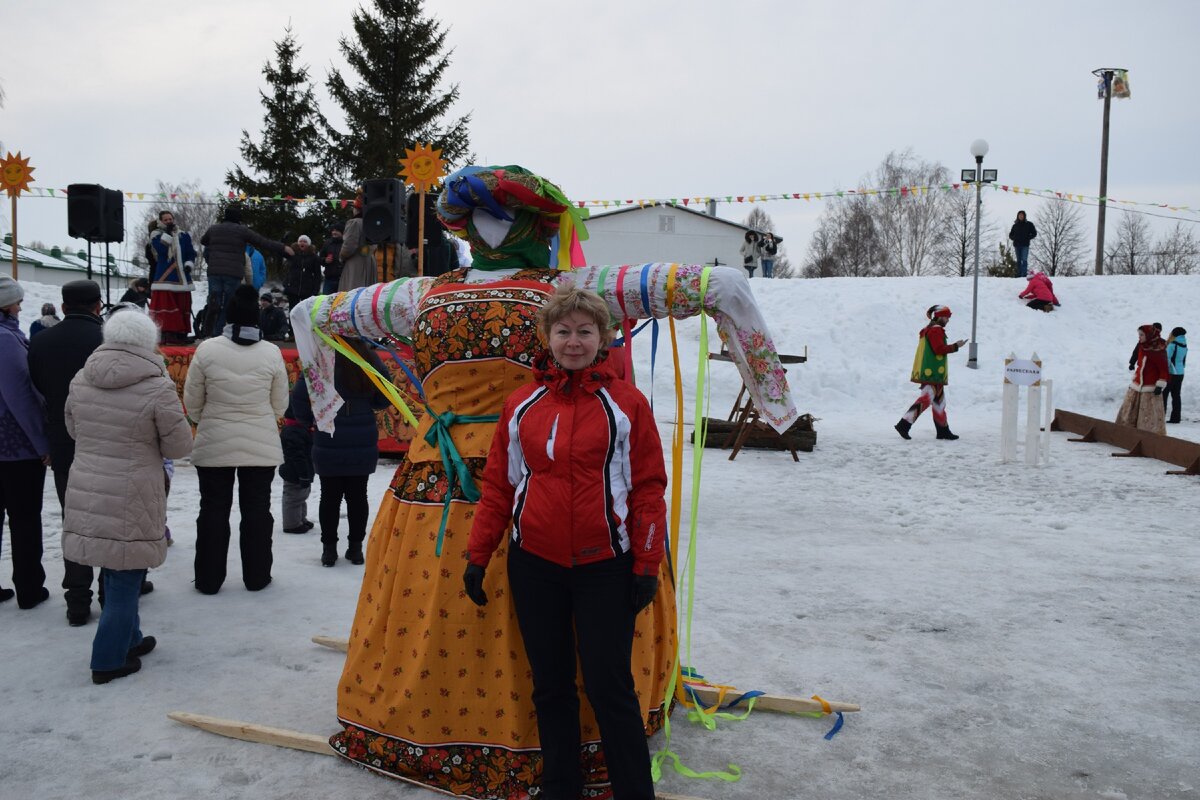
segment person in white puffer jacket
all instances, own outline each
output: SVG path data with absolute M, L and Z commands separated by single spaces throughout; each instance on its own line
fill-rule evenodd
M 249 591 L 263 590 L 271 582 L 273 517 L 271 513 L 271 487 L 276 467 L 283 462 L 277 422 L 287 409 L 288 381 L 282 354 L 276 345 L 259 339 L 257 291 L 244 284 L 235 291 L 226 311 L 227 324 L 222 334 L 200 343 L 190 363 L 184 387 L 184 403 L 187 414 L 198 427 L 192 458 L 198 477 L 200 496 L 195 563 L 195 586 L 202 594 L 216 594 L 225 580 L 234 484 L 237 479 L 240 516 L 240 546 L 243 582 Z

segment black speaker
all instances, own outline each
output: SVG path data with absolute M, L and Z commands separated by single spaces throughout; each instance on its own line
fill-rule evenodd
M 123 208 L 124 196 L 120 190 L 104 189 L 105 200 L 103 208 L 102 242 L 123 242 L 125 229 Z
M 418 245 L 419 225 L 419 193 L 411 193 L 408 198 L 406 209 L 407 228 L 405 240 L 405 246 L 409 249 L 416 249 Z M 441 233 L 442 226 L 436 215 L 436 209 L 439 193 L 433 193 L 427 192 L 425 196 L 425 239 L 431 242 L 433 232 Z
M 76 238 L 82 238 L 92 242 L 104 241 L 105 226 L 104 217 L 104 209 L 106 190 L 102 186 L 94 184 L 70 184 L 68 188 L 68 236 Z
M 445 239 L 438 230 L 436 235 L 425 248 L 425 255 L 423 270 L 425 276 L 438 276 L 450 270 L 450 248 L 452 244 Z
M 399 179 L 377 179 L 365 181 L 363 185 L 363 220 L 364 238 L 368 244 L 379 244 L 396 243 L 405 240 L 405 223 L 404 219 L 405 197 L 405 187 Z

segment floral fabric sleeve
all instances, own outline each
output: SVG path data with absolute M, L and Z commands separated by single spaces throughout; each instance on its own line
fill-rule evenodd
M 757 305 L 744 272 L 732 268 L 662 263 L 636 265 L 581 268 L 565 274 L 583 288 L 592 290 L 603 296 L 617 319 L 672 318 L 681 319 L 697 315 L 701 308 L 715 320 L 720 334 L 762 418 L 778 432 L 786 431 L 796 419 L 797 414 L 776 348 L 761 312 Z M 701 297 L 702 276 L 705 270 L 710 271 L 706 290 Z M 673 272 L 674 285 L 670 306 L 667 305 L 668 287 Z
M 420 301 L 435 278 L 407 278 L 329 295 L 309 298 L 299 303 L 290 313 L 293 333 L 308 386 L 310 399 L 317 428 L 328 433 L 333 433 L 335 415 L 343 402 L 333 388 L 334 351 L 324 339 L 317 334 L 318 330 L 328 336 L 336 334 L 348 337 L 383 339 L 409 336 L 415 324 Z

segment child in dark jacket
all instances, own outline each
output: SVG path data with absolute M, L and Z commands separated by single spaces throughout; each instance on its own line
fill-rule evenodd
M 337 561 L 338 527 L 342 500 L 347 501 L 348 545 L 344 557 L 354 565 L 364 564 L 363 546 L 369 514 L 367 484 L 378 463 L 378 431 L 376 412 L 388 406 L 388 400 L 372 383 L 366 372 L 338 352 L 335 363 L 334 381 L 338 394 L 344 401 L 335 418 L 333 435 L 317 430 L 313 442 L 313 466 L 320 482 L 319 520 L 323 549 L 321 564 L 331 568 Z M 314 424 L 306 383 L 300 380 L 297 385 L 294 408 L 298 420 L 307 426 Z M 387 369 L 367 345 L 359 340 L 350 340 L 349 344 L 359 356 L 370 363 L 383 375 L 388 375 Z
M 316 526 L 307 519 L 306 502 L 310 494 L 314 473 L 312 457 L 313 439 L 311 423 L 303 423 L 296 419 L 295 409 L 299 401 L 306 407 L 308 402 L 305 380 L 301 378 L 292 390 L 289 404 L 284 416 L 284 423 L 280 435 L 284 461 L 278 472 L 283 481 L 282 504 L 282 520 L 285 533 L 304 534 Z

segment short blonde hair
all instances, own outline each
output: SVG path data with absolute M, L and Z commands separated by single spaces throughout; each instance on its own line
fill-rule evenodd
M 600 332 L 602 350 L 611 343 L 613 336 L 610 313 L 607 304 L 598 294 L 568 283 L 559 285 L 547 303 L 537 313 L 537 328 L 544 342 L 548 343 L 552 326 L 574 312 L 578 312 L 594 320 Z

